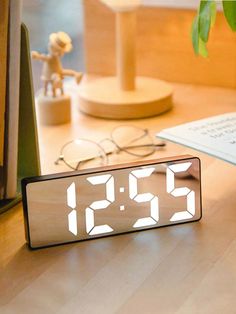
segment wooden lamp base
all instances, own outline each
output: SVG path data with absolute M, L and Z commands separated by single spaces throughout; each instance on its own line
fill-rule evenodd
M 172 108 L 172 96 L 173 90 L 170 84 L 163 81 L 151 78 L 143 77 L 136 77 L 136 89 L 131 91 L 123 91 L 119 89 L 118 81 L 116 77 L 107 77 L 99 79 L 89 83 L 85 83 L 79 88 L 80 110 L 85 113 L 93 116 L 112 119 L 132 119 L 149 117 L 158 115 Z

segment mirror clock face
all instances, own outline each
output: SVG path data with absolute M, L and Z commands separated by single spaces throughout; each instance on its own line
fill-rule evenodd
M 22 181 L 23 201 L 26 228 L 27 240 L 31 248 L 43 247 L 82 240 L 158 227 L 199 220 L 201 216 L 201 196 L 200 163 L 199 158 L 182 156 L 167 159 L 106 167 L 54 175 L 31 178 L 27 178 Z

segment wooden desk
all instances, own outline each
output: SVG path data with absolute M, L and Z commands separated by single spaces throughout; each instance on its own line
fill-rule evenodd
M 202 159 L 203 201 L 203 217 L 200 222 L 163 228 L 111 237 L 34 251 L 30 251 L 25 244 L 22 210 L 21 204 L 0 216 L 0 313 L 26 314 L 43 313 L 87 313 L 149 313 L 215 313 L 235 313 L 236 303 L 236 174 L 236 167 L 208 156 L 174 144 L 169 143 L 165 150 L 156 153 L 156 157 L 168 156 L 184 153 L 193 153 Z M 198 87 L 187 85 L 175 85 L 175 106 L 173 110 L 164 115 L 149 119 L 125 122 L 149 128 L 153 134 L 162 128 L 192 120 L 226 112 L 235 111 L 236 105 L 236 91 L 214 88 Z M 80 114 L 74 107 L 74 116 L 72 124 L 58 127 L 45 127 L 40 129 L 40 140 L 43 172 L 47 173 L 64 169 L 53 164 L 63 143 L 67 140 L 78 136 L 99 139 L 109 135 L 110 130 L 122 122 L 97 119 Z

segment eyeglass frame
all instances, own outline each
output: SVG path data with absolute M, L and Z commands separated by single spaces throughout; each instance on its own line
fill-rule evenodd
M 73 140 L 67 142 L 61 147 L 59 156 L 54 163 L 54 164 L 58 165 L 60 161 L 63 161 L 66 166 L 75 171 L 77 171 L 78 170 L 81 163 L 89 161 L 101 156 L 98 156 L 78 161 L 77 165 L 76 167 L 72 167 L 64 158 L 63 151 L 66 146 L 70 144 L 79 140 L 91 143 L 96 145 L 104 154 L 105 164 L 109 164 L 108 156 L 114 153 L 126 152 L 128 154 L 135 157 L 140 157 L 144 158 L 149 156 L 153 154 L 155 152 L 155 148 L 158 147 L 165 147 L 166 143 L 165 142 L 148 144 L 144 144 L 121 147 L 121 146 L 117 144 L 112 135 L 117 128 L 124 127 L 126 126 L 131 127 L 128 125 L 121 125 L 116 127 L 112 130 L 110 134 L 111 138 L 105 138 L 99 142 L 96 142 L 92 140 L 88 139 L 80 138 Z M 143 147 L 153 147 L 153 150 L 150 152 L 142 155 L 133 153 L 127 150 L 129 148 L 140 148 Z M 101 143 L 105 141 L 108 141 L 112 143 L 117 149 L 117 151 L 113 150 L 114 151 L 106 152 L 105 150 L 101 145 Z M 145 131 L 143 135 L 133 140 L 132 142 L 140 139 L 145 136 L 149 136 L 152 142 L 153 142 L 153 140 L 147 128 L 142 128 L 134 126 L 134 128 L 141 129 L 139 130 Z

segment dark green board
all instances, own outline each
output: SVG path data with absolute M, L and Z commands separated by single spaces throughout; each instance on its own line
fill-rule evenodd
M 21 200 L 20 182 L 23 177 L 35 176 L 40 175 L 40 167 L 38 147 L 38 140 L 36 119 L 34 97 L 32 78 L 31 62 L 29 42 L 28 31 L 25 25 L 22 23 L 21 30 L 21 49 L 20 72 L 20 89 L 19 112 L 19 121 L 18 144 L 18 161 L 18 194 L 16 198 L 8 200 L 0 200 L 0 214 L 13 206 Z

